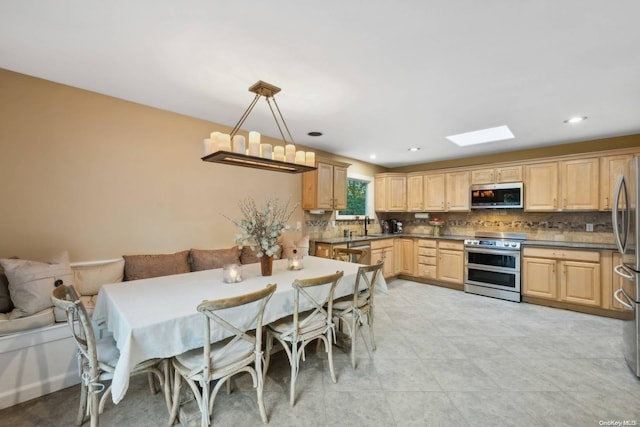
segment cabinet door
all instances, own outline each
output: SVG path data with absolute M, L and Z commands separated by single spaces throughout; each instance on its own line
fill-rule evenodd
M 409 211 L 423 211 L 423 198 L 424 194 L 423 183 L 423 175 L 417 175 L 413 176 L 407 176 L 407 207 Z
M 384 265 L 382 269 L 382 273 L 385 278 L 392 277 L 395 275 L 394 268 L 395 270 L 394 258 L 394 254 L 393 247 L 382 248 L 382 258 L 384 262 Z
M 548 163 L 534 164 L 525 166 L 525 189 L 524 187 L 525 210 L 532 211 L 553 211 L 557 209 L 558 205 L 558 165 L 556 162 Z
M 414 254 L 414 239 L 395 239 L 394 246 L 394 258 L 396 269 L 396 274 L 414 275 L 414 263 L 415 259 Z
M 424 191 L 424 207 L 425 211 L 433 212 L 436 211 L 445 211 L 445 177 L 444 173 L 438 173 L 436 174 L 428 174 L 423 177 Z
M 521 182 L 523 180 L 522 175 L 522 166 L 507 166 L 505 167 L 496 168 L 495 177 L 495 182 L 498 183 Z
M 446 176 L 446 192 L 445 192 L 448 211 L 470 211 L 470 192 L 469 188 L 470 176 L 468 171 L 461 172 L 447 173 Z
M 471 171 L 471 184 L 491 184 L 495 182 L 494 173 L 495 175 L 495 169 L 483 169 L 481 170 L 475 170 Z
M 523 257 L 522 260 L 521 278 L 522 286 L 522 294 L 540 298 L 553 299 L 557 299 L 556 260 L 543 258 Z
M 391 176 L 387 177 L 388 181 L 387 188 L 388 188 L 387 199 L 387 207 L 389 211 L 407 211 L 407 183 L 406 176 Z
M 600 294 L 600 268 L 599 264 L 586 262 L 574 261 L 559 261 L 560 271 L 560 300 L 584 305 L 599 306 L 601 301 Z
M 333 197 L 333 166 L 329 164 L 318 162 L 316 171 L 317 175 L 316 186 L 317 184 L 317 202 L 316 207 L 320 209 L 333 209 L 334 204 Z
M 347 168 L 339 166 L 333 166 L 333 199 L 334 204 L 333 209 L 336 210 L 343 210 L 347 208 Z
M 386 200 L 387 194 L 387 187 L 386 189 L 387 177 L 382 177 L 376 176 L 374 179 L 374 203 L 376 211 L 387 211 L 387 204 Z
M 561 204 L 561 210 L 598 210 L 599 206 L 599 159 L 595 158 L 589 159 L 580 159 L 568 161 L 564 161 L 560 163 Z
M 332 246 L 331 244 L 321 243 L 316 243 L 315 246 L 315 256 L 319 257 L 328 258 L 332 258 Z
M 438 249 L 438 259 L 437 272 L 439 280 L 459 284 L 463 284 L 464 272 L 464 256 L 462 251 L 458 251 L 443 249 Z
M 377 262 L 383 261 L 383 253 L 382 249 L 372 249 L 371 252 L 370 259 L 371 265 L 375 265 L 379 263 Z
M 623 166 L 632 158 L 632 155 L 619 155 L 617 156 L 607 156 L 600 159 L 600 210 L 611 210 L 612 208 L 613 195 L 615 186 L 618 178 L 621 175 Z

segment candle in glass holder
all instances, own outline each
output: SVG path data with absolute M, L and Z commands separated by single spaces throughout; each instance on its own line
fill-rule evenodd
M 288 268 L 291 270 L 299 270 L 303 268 L 302 257 L 302 256 L 298 254 L 296 249 L 293 250 L 293 254 L 288 260 Z
M 296 151 L 295 159 L 295 163 L 304 165 L 306 160 L 305 159 L 305 152 L 303 151 Z
M 231 151 L 231 139 L 229 134 L 220 134 L 218 137 L 218 149 L 221 151 Z
M 315 153 L 313 152 L 306 152 L 305 155 L 305 162 L 306 166 L 310 166 L 315 167 Z
M 295 156 L 296 154 L 295 145 L 291 144 L 287 144 L 285 147 L 285 158 L 286 162 L 293 163 L 295 163 Z
M 233 140 L 233 150 L 235 153 L 244 154 L 246 153 L 245 148 L 245 137 L 242 135 L 234 135 Z
M 276 160 L 284 162 L 285 160 L 285 148 L 282 146 L 275 146 L 273 149 L 273 159 Z
M 273 151 L 272 146 L 273 145 L 269 144 L 264 143 L 266 144 L 260 144 L 261 153 L 261 157 L 264 158 L 269 159 L 273 159 Z
M 223 278 L 224 282 L 229 283 L 234 283 L 242 281 L 241 272 L 241 265 L 237 264 L 227 264 L 223 266 Z

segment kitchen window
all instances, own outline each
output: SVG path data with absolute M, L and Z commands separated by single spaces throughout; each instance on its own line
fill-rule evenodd
M 355 174 L 349 174 L 347 180 L 347 209 L 336 212 L 336 220 L 354 220 L 358 217 L 363 220 L 366 215 L 372 217 L 374 212 L 373 201 L 373 177 L 364 176 Z

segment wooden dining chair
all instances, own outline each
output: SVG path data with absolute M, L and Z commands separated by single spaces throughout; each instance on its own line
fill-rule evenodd
M 304 359 L 305 346 L 316 339 L 323 341 L 328 358 L 331 376 L 334 383 L 336 382 L 332 352 L 332 344 L 334 340 L 334 327 L 332 319 L 332 306 L 334 291 L 339 281 L 343 276 L 343 271 L 339 271 L 331 275 L 313 278 L 295 280 L 292 285 L 294 289 L 294 300 L 293 315 L 267 326 L 265 376 L 269 366 L 274 339 L 280 343 L 286 352 L 291 368 L 290 405 L 294 406 L 295 394 L 295 385 L 301 358 Z M 311 307 L 310 311 L 306 307 Z
M 268 423 L 263 398 L 263 386 L 264 376 L 262 370 L 263 353 L 262 348 L 262 328 L 263 316 L 266 304 L 276 290 L 277 285 L 271 284 L 263 289 L 234 297 L 204 301 L 197 306 L 197 311 L 204 315 L 204 346 L 181 354 L 171 359 L 174 370 L 173 393 L 173 406 L 171 411 L 169 425 L 174 425 L 178 413 L 180 401 L 181 380 L 185 381 L 191 389 L 201 412 L 201 427 L 210 425 L 214 401 L 219 390 L 225 383 L 230 386 L 229 380 L 232 376 L 245 371 L 250 374 L 257 392 L 257 398 L 262 422 Z M 211 328 L 213 324 L 217 324 L 230 334 L 230 338 L 210 344 Z M 241 307 L 244 311 L 242 316 L 236 316 Z M 215 385 L 210 392 L 210 383 L 217 380 Z
M 342 331 L 341 325 L 346 326 L 347 335 L 350 339 L 351 345 L 351 362 L 354 370 L 356 366 L 356 344 L 358 332 L 366 320 L 373 349 L 375 350 L 376 346 L 374 332 L 374 297 L 375 285 L 384 263 L 381 260 L 378 264 L 369 266 L 363 266 L 358 269 L 352 296 L 334 302 L 333 307 L 333 314 L 338 331 Z
M 51 299 L 54 305 L 66 313 L 67 322 L 72 332 L 72 336 L 77 346 L 77 352 L 81 382 L 80 385 L 81 389 L 80 404 L 76 422 L 77 426 L 83 424 L 89 415 L 91 427 L 98 426 L 99 416 L 104 410 L 105 402 L 111 391 L 111 385 L 107 386 L 101 382 L 112 379 L 119 356 L 119 352 L 113 337 L 109 336 L 96 340 L 93 327 L 85 307 L 78 297 L 77 291 L 71 286 L 61 285 L 53 289 Z M 134 366 L 130 373 L 131 376 L 145 373 L 154 374 L 162 388 L 164 385 L 164 377 L 159 367 L 162 359 L 151 359 Z M 153 381 L 149 381 L 154 393 Z M 99 394 L 104 392 L 100 399 Z
M 369 251 L 365 249 L 357 249 L 337 247 L 333 249 L 333 259 L 349 262 L 358 263 L 364 263 L 364 259 L 368 256 Z

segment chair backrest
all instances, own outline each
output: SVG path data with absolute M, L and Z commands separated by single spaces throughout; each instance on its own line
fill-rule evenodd
M 377 264 L 373 265 L 359 267 L 354 287 L 353 300 L 354 307 L 358 306 L 358 299 L 365 296 L 369 305 L 373 305 L 373 301 L 376 282 L 381 272 L 383 265 L 383 261 L 379 261 Z
M 277 288 L 277 284 L 269 284 L 264 288 L 254 292 L 233 297 L 214 300 L 207 300 L 198 305 L 197 310 L 206 316 L 204 332 L 204 355 L 205 365 L 209 370 L 211 361 L 210 357 L 211 345 L 210 338 L 211 322 L 215 322 L 227 331 L 231 333 L 232 339 L 228 341 L 222 349 L 217 353 L 218 357 L 223 357 L 227 352 L 231 352 L 237 342 L 243 340 L 252 344 L 257 353 L 261 353 L 262 341 L 262 331 L 264 311 L 267 303 Z M 234 316 L 229 316 L 229 312 L 224 310 L 241 306 L 245 306 L 248 311 L 234 321 Z M 254 329 L 256 330 L 255 335 L 247 333 Z
M 368 254 L 370 252 L 366 249 L 362 249 L 342 248 L 338 247 L 333 249 L 333 259 L 349 262 L 357 263 L 361 263 Z
M 100 370 L 98 362 L 95 335 L 91 321 L 83 304 L 79 299 L 78 295 L 73 286 L 61 285 L 53 289 L 51 298 L 53 305 L 66 312 L 67 322 L 72 332 L 73 337 L 83 360 L 88 364 L 89 372 L 91 378 L 97 378 Z
M 293 332 L 297 338 L 299 329 L 304 327 L 307 322 L 313 322 L 317 314 L 319 314 L 326 318 L 327 325 L 332 324 L 332 308 L 334 291 L 339 281 L 344 275 L 343 271 L 339 271 L 334 274 L 313 278 L 295 280 L 292 285 L 294 289 L 294 310 L 293 314 L 294 328 Z M 301 323 L 299 320 L 299 312 L 309 310 L 308 305 L 310 305 L 312 311 L 310 315 L 305 317 Z

